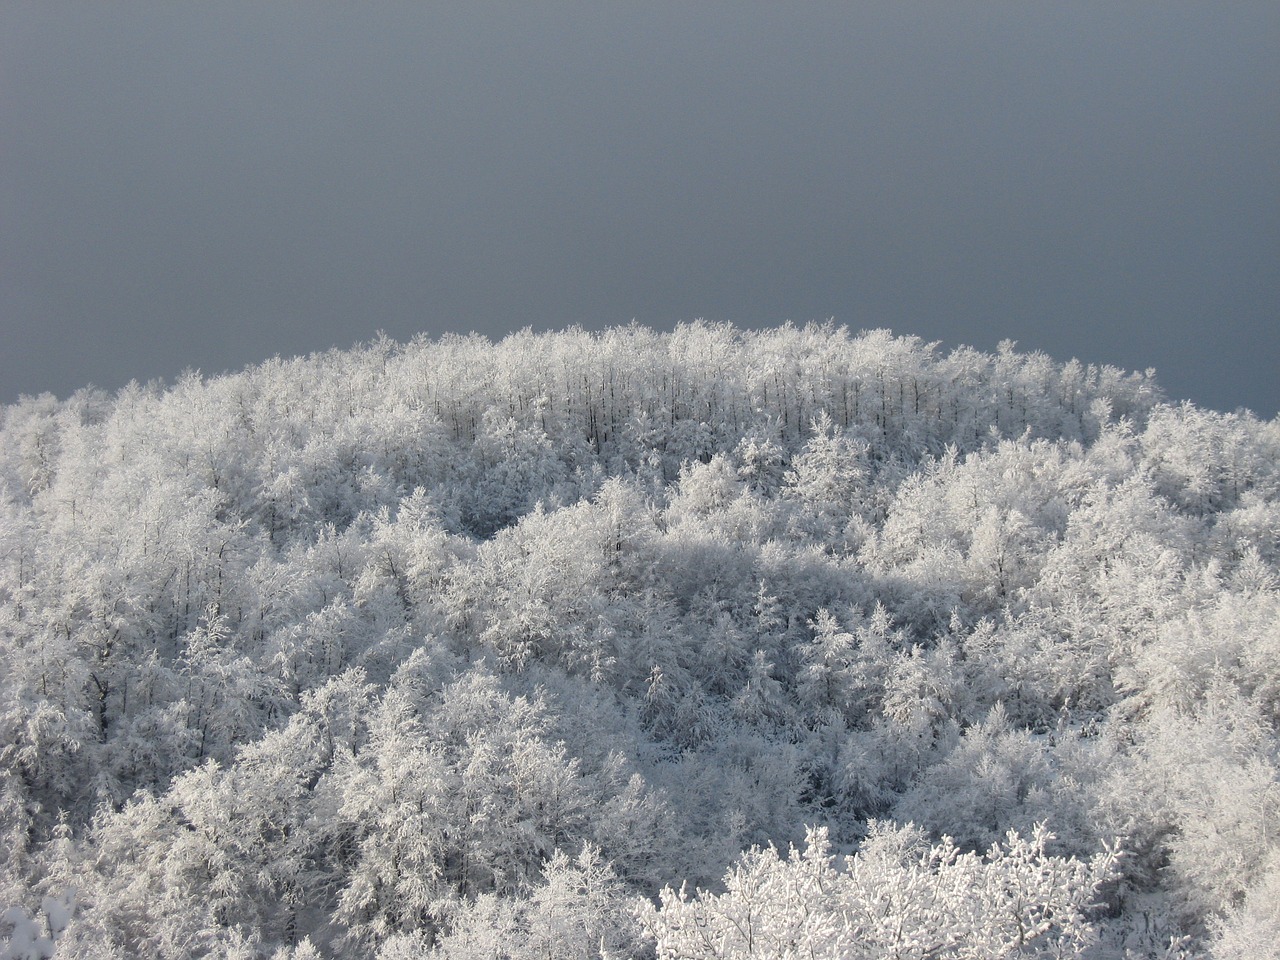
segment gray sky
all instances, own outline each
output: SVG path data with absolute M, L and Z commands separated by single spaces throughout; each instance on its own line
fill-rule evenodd
M 992 349 L 1004 337 L 1057 357 L 1156 370 L 1172 397 L 1274 417 L 1280 395 L 1280 4 L 1179 2 L 698 3 L 24 3 L 10 0 L 0 7 L 0 396 L 174 377 L 188 365 L 210 373 L 388 334 L 609 325 L 635 320 L 661 327 L 696 317 L 754 326 L 822 319 Z

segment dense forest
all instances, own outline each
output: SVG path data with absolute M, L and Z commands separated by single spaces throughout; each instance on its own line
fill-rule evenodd
M 1000 347 L 995 354 L 821 324 L 753 332 L 697 322 L 663 334 L 643 327 L 374 343 L 212 377 L 21 400 L 0 421 L 0 956 L 14 958 L 703 958 L 1280 957 L 1280 423 L 1167 402 L 1152 377 Z

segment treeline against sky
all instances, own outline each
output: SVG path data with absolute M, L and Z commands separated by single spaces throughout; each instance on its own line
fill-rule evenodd
M 0 431 L 0 838 L 0 956 L 484 957 L 993 956 L 1262 957 L 1255 944 L 1280 942 L 1280 571 L 1280 424 L 1167 403 L 1151 377 L 1000 348 L 995 355 L 822 325 L 755 332 L 695 323 L 665 334 L 642 328 L 376 343 L 216 376 L 6 406 Z

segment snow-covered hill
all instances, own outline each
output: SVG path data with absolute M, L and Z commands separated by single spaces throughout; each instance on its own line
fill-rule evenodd
M 0 957 L 308 957 L 893 956 L 1167 955 L 1274 956 L 1280 876 L 1280 424 L 1166 403 L 1152 378 L 1002 348 L 996 355 L 823 326 L 752 332 L 696 323 L 666 335 L 643 328 L 392 342 L 258 366 L 237 374 L 7 406 L 0 432 L 0 836 Z

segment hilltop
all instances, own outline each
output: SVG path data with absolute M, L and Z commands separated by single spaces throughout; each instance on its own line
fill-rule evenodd
M 1151 375 L 1056 360 L 1003 343 L 996 354 L 823 325 L 757 331 L 694 323 L 663 334 L 635 325 L 607 331 L 389 341 L 117 392 L 23 398 L 0 422 L 0 895 L 0 956 L 119 957 L 523 957 L 815 955 L 964 956 L 1262 956 L 1257 945 L 1280 941 L 1280 423 L 1168 402 Z

